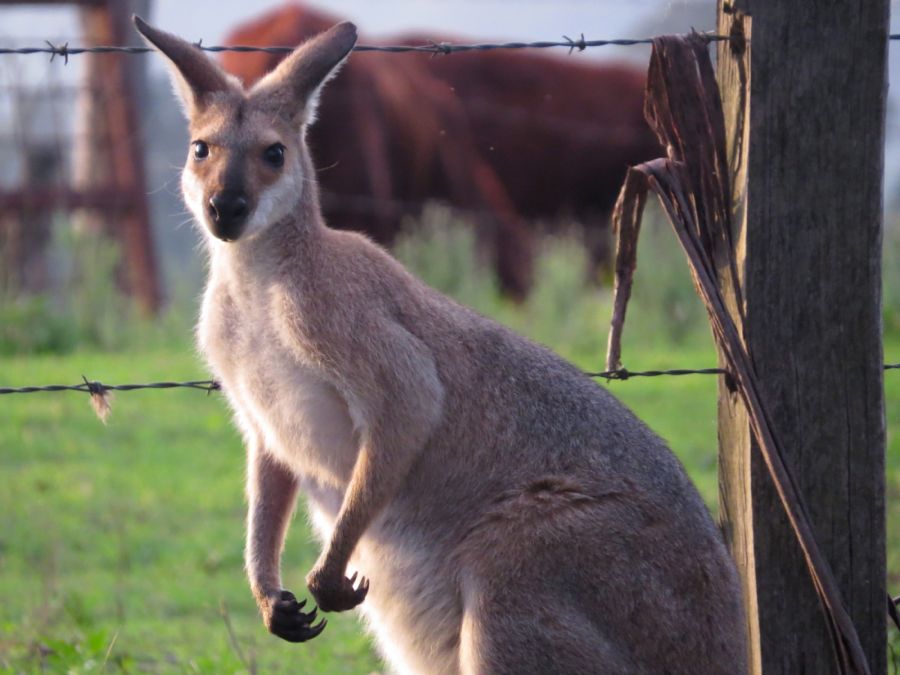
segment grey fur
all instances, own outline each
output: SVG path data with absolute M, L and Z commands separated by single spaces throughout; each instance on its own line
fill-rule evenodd
M 700 497 L 667 446 L 610 394 L 553 353 L 458 304 L 416 280 L 387 253 L 360 235 L 328 229 L 321 220 L 314 172 L 302 134 L 309 117 L 282 110 L 286 98 L 301 112 L 346 51 L 351 29 L 344 25 L 299 48 L 290 63 L 246 93 L 231 81 L 229 91 L 191 113 L 191 132 L 217 139 L 206 165 L 190 159 L 184 173 L 185 200 L 205 226 L 205 202 L 221 186 L 217 167 L 243 162 L 253 214 L 246 234 L 231 244 L 207 236 L 211 267 L 198 333 L 201 349 L 225 389 L 249 448 L 247 570 L 266 625 L 275 633 L 298 642 L 315 636 L 315 627 L 282 590 L 279 569 L 281 546 L 298 489 L 303 491 L 325 548 L 306 581 L 321 608 L 339 610 L 359 605 L 391 666 L 400 673 L 741 673 L 746 667 L 741 595 L 734 566 Z M 253 151 L 276 137 L 286 146 L 283 174 L 272 177 L 257 166 Z M 214 66 L 194 50 L 167 51 L 183 78 Z M 142 26 L 149 39 L 165 50 L 166 39 Z

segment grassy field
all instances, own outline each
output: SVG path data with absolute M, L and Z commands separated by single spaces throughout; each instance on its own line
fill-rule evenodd
M 242 571 L 243 518 L 243 452 L 221 395 L 188 390 L 127 392 L 117 395 L 107 427 L 96 419 L 84 394 L 66 393 L 0 397 L 0 672 L 368 673 L 382 668 L 353 616 L 332 616 L 322 637 L 298 647 L 268 636 L 261 624 Z M 561 243 L 543 260 L 536 295 L 524 308 L 511 308 L 485 289 L 488 284 L 467 258 L 453 259 L 458 245 L 432 241 L 424 247 L 402 244 L 399 252 L 413 267 L 430 273 L 433 282 L 520 330 L 550 345 L 586 369 L 601 368 L 609 299 L 602 294 L 580 290 L 581 268 L 571 244 Z M 636 379 L 607 385 L 672 445 L 713 509 L 716 496 L 716 383 L 713 377 Z M 82 374 L 109 383 L 206 378 L 206 374 L 184 338 L 162 348 L 141 347 L 109 353 L 79 350 L 66 355 L 12 356 L 0 359 L 0 385 L 78 382 Z M 664 300 L 648 294 L 639 283 L 634 300 L 653 310 L 637 311 L 626 328 L 625 360 L 630 369 L 709 366 L 715 359 L 705 331 L 654 328 L 654 320 L 695 325 L 703 310 L 681 290 Z M 889 561 L 891 589 L 900 593 L 900 373 L 886 376 L 889 426 Z M 283 559 L 286 585 L 303 594 L 303 578 L 318 553 L 300 510 L 292 528 Z M 885 357 L 900 362 L 900 338 L 890 338 Z M 653 318 L 656 311 L 675 312 L 667 319 Z

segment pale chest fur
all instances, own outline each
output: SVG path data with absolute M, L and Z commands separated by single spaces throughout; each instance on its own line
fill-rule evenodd
M 358 437 L 348 404 L 335 385 L 311 360 L 284 346 L 279 336 L 278 315 L 265 288 L 257 291 L 242 289 L 240 296 L 232 291 L 228 283 L 212 277 L 205 294 L 197 333 L 200 349 L 222 386 L 243 433 L 250 440 L 258 443 L 293 470 L 297 476 L 343 492 L 346 487 L 358 450 Z
M 296 341 L 290 350 L 284 342 L 278 306 L 268 291 L 243 278 L 241 285 L 213 274 L 205 294 L 198 329 L 198 343 L 215 376 L 220 379 L 239 425 L 250 442 L 258 441 L 301 479 L 301 488 L 307 497 L 316 531 L 324 543 L 329 540 L 358 452 L 362 422 L 336 384 L 309 359 L 304 359 Z M 409 530 L 390 503 L 370 525 L 349 561 L 348 575 L 357 570 L 372 580 L 372 591 L 361 609 L 394 664 L 406 663 L 408 672 L 456 672 L 455 648 L 460 618 L 459 598 L 445 551 L 436 550 L 427 534 Z

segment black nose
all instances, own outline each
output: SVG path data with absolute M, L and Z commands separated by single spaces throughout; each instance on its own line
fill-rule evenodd
M 224 190 L 210 197 L 208 204 L 208 212 L 212 225 L 212 231 L 214 235 L 221 239 L 228 241 L 236 239 L 240 234 L 246 221 L 249 210 L 248 202 L 243 192 L 235 190 Z

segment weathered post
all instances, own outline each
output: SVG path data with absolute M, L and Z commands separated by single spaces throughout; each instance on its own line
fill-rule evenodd
M 104 190 L 107 198 L 87 218 L 120 244 L 124 264 L 119 272 L 127 290 L 137 301 L 144 314 L 151 315 L 159 310 L 161 303 L 161 289 L 150 220 L 140 123 L 140 99 L 144 85 L 143 62 L 122 54 L 91 54 L 86 56 L 86 77 L 88 90 L 81 103 L 81 132 L 76 140 L 74 168 L 74 182 L 81 191 Z M 99 0 L 83 4 L 80 10 L 83 31 L 96 44 L 136 44 L 141 42 L 131 26 L 131 13 L 146 14 L 150 0 Z
M 835 0 L 718 0 L 718 32 L 732 38 L 717 45 L 718 77 L 723 99 L 733 195 L 735 237 L 746 315 L 744 336 L 787 464 L 804 499 L 818 544 L 830 563 L 873 673 L 886 673 L 885 518 L 884 465 L 885 441 L 881 329 L 882 184 L 889 0 L 846 3 Z M 836 671 L 831 640 L 803 558 L 750 432 L 742 402 L 720 383 L 720 501 L 726 533 L 743 577 L 753 673 L 826 673 Z

